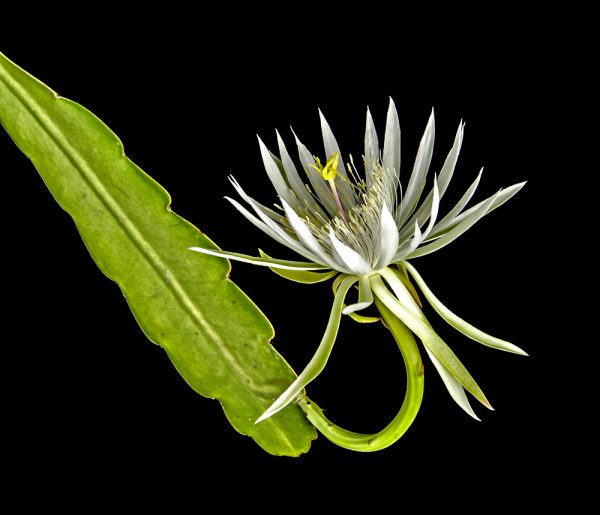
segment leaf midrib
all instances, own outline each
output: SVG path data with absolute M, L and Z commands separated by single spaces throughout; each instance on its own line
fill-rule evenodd
M 94 180 L 94 173 L 91 166 L 87 162 L 77 151 L 68 144 L 68 140 L 59 128 L 49 119 L 45 115 L 35 102 L 28 102 L 28 94 L 15 79 L 0 66 L 0 75 L 4 80 L 5 85 L 34 118 L 40 126 L 55 143 L 66 158 L 70 162 L 114 219 L 117 225 L 121 226 L 140 253 L 146 259 L 157 276 L 162 280 L 163 272 L 169 269 L 165 264 L 159 254 L 154 251 L 144 236 L 130 221 L 126 213 L 99 180 Z M 205 335 L 216 343 L 224 361 L 231 367 L 236 375 L 244 380 L 245 384 L 255 392 L 262 390 L 246 371 L 238 359 L 227 347 L 225 343 L 202 314 L 194 305 L 189 295 L 181 283 L 172 275 L 170 281 L 171 290 L 174 297 L 183 309 L 188 312 Z M 53 90 L 49 89 L 49 93 L 55 95 L 57 101 L 62 99 Z M 115 139 L 120 143 L 118 137 L 114 134 Z M 123 152 L 123 159 L 128 159 Z

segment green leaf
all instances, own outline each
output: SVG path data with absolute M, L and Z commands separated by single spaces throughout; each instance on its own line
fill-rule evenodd
M 30 158 L 58 203 L 72 216 L 89 251 L 103 273 L 119 285 L 139 324 L 150 340 L 162 346 L 184 379 L 200 394 L 220 401 L 227 417 L 237 431 L 250 436 L 268 452 L 277 455 L 295 456 L 307 451 L 316 434 L 298 406 L 292 405 L 259 426 L 253 422 L 295 379 L 295 374 L 269 343 L 274 331 L 266 318 L 235 284 L 228 280 L 229 262 L 187 250 L 192 246 L 216 248 L 214 244 L 189 223 L 171 211 L 169 194 L 125 156 L 121 142 L 98 118 L 78 104 L 62 98 L 0 54 L 0 122 L 22 151 Z

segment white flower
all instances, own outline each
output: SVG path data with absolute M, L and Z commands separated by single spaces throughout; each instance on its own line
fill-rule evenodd
M 433 151 L 435 124 L 432 112 L 421 140 L 409 180 L 404 189 L 400 186 L 400 127 L 395 105 L 390 98 L 383 147 L 381 151 L 371 113 L 367 110 L 364 156 L 364 180 L 352 161 L 344 167 L 340 150 L 329 125 L 321 112 L 320 117 L 326 160 L 324 165 L 296 138 L 299 160 L 310 184 L 305 184 L 278 132 L 279 158 L 270 152 L 259 138 L 260 151 L 266 171 L 279 197 L 282 208 L 271 210 L 247 195 L 234 178 L 232 184 L 248 207 L 233 199 L 227 198 L 250 222 L 276 240 L 309 261 L 301 262 L 272 259 L 262 252 L 260 258 L 212 249 L 191 248 L 199 252 L 278 269 L 281 276 L 302 282 L 318 282 L 341 272 L 337 300 L 343 314 L 351 314 L 372 304 L 374 294 L 420 338 L 454 399 L 470 414 L 475 417 L 463 389 L 467 390 L 485 405 L 492 408 L 473 379 L 453 353 L 433 330 L 420 309 L 418 297 L 408 278 L 409 273 L 430 303 L 446 321 L 471 338 L 489 346 L 525 355 L 518 347 L 485 334 L 457 317 L 437 300 L 408 261 L 434 252 L 453 241 L 486 215 L 512 197 L 525 183 L 515 184 L 465 210 L 479 183 L 482 171 L 456 205 L 442 218 L 438 219 L 440 202 L 453 176 L 463 138 L 464 124 L 460 122 L 453 144 L 441 169 L 432 179 L 429 194 L 422 200 Z M 256 422 L 264 420 L 297 398 L 304 388 L 324 367 L 334 342 L 339 322 L 335 301 L 330 323 L 314 358 L 298 378 Z M 359 282 L 359 301 L 341 309 L 346 294 L 355 282 Z

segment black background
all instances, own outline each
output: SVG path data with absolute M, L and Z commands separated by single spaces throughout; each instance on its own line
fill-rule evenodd
M 432 169 L 439 170 L 460 120 L 466 121 L 466 134 L 458 168 L 443 206 L 450 207 L 485 165 L 478 199 L 514 182 L 530 181 L 518 195 L 444 250 L 414 262 L 435 293 L 466 320 L 527 350 L 531 356 L 524 358 L 484 348 L 454 332 L 428 310 L 434 325 L 475 376 L 496 409 L 494 413 L 472 403 L 483 422 L 473 421 L 454 404 L 431 365 L 427 367 L 425 400 L 417 420 L 405 436 L 391 448 L 375 454 L 352 454 L 319 437 L 308 454 L 296 459 L 270 457 L 250 439 L 234 433 L 217 402 L 197 396 L 178 375 L 162 350 L 149 342 L 140 331 L 117 287 L 103 276 L 88 255 L 70 218 L 55 203 L 34 169 L 4 133 L 0 133 L 0 160 L 5 191 L 4 260 L 6 333 L 2 363 L 4 420 L 7 466 L 16 482 L 40 485 L 52 478 L 93 492 L 98 470 L 110 470 L 103 483 L 109 491 L 133 477 L 186 478 L 205 486 L 226 481 L 260 486 L 254 506 L 282 481 L 296 494 L 304 488 L 326 488 L 334 497 L 365 498 L 387 485 L 416 497 L 426 487 L 459 506 L 465 490 L 474 491 L 510 502 L 517 494 L 533 501 L 564 475 L 570 444 L 561 444 L 556 412 L 565 394 L 557 377 L 559 343 L 549 336 L 544 248 L 552 154 L 559 142 L 552 125 L 562 109 L 556 80 L 564 66 L 558 38 L 531 32 L 529 22 L 509 22 L 493 33 L 487 17 L 474 30 L 400 42 L 387 27 L 375 37 L 340 27 L 335 38 L 319 38 L 321 27 L 296 33 L 304 48 L 282 45 L 282 28 L 239 34 L 223 25 L 217 39 L 187 28 L 168 38 L 156 27 L 139 27 L 133 35 L 123 23 L 98 32 L 80 30 L 61 43 L 49 37 L 33 45 L 17 38 L 1 48 L 6 55 L 61 94 L 86 106 L 119 135 L 130 158 L 171 192 L 173 210 L 199 227 L 225 249 L 253 254 L 259 246 L 272 255 L 290 256 L 236 213 L 222 197 L 233 193 L 226 176 L 231 172 L 251 195 L 268 205 L 275 197 L 262 167 L 255 133 L 275 150 L 274 128 L 278 128 L 292 149 L 290 125 L 313 152 L 321 152 L 317 108 L 323 109 L 345 154 L 361 155 L 366 105 L 370 105 L 381 139 L 389 95 L 395 99 L 403 132 L 403 172 L 406 177 L 432 105 L 436 113 L 436 147 Z M 309 387 L 309 393 L 340 425 L 360 431 L 378 431 L 395 412 L 403 398 L 403 365 L 392 340 L 382 329 L 345 322 L 326 372 Z M 274 344 L 298 372 L 308 361 L 321 336 L 332 300 L 329 285 L 303 286 L 286 282 L 264 269 L 235 264 L 232 277 L 269 317 L 276 329 Z M 329 482 L 334 478 L 353 479 L 356 489 L 338 490 Z M 424 506 L 433 499 L 419 497 Z

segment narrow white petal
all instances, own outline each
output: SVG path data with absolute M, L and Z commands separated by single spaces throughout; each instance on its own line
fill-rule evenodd
M 278 131 L 276 131 L 277 141 L 282 163 L 284 168 L 287 179 L 292 189 L 300 203 L 318 214 L 324 215 L 324 214 L 320 207 L 308 190 L 306 186 L 300 177 L 292 159 Z
M 447 156 L 445 161 L 439 174 L 439 184 L 440 198 L 442 198 L 452 178 L 458 159 L 459 154 L 461 149 L 464 135 L 464 128 L 465 124 L 461 121 L 457 130 L 453 144 L 453 145 Z
M 449 184 L 454 172 L 462 144 L 464 131 L 464 123 L 460 122 L 459 126 L 451 149 L 447 156 L 438 178 L 439 199 L 442 198 Z M 403 240 L 410 232 L 413 222 L 417 221 L 421 226 L 426 222 L 430 215 L 433 201 L 433 189 L 428 195 L 426 199 L 416 211 L 406 225 L 400 232 L 400 239 Z
M 434 184 L 432 194 L 431 211 L 429 215 L 429 222 L 428 226 L 426 230 L 421 237 L 421 241 L 425 240 L 430 232 L 431 232 L 436 222 L 439 210 L 440 195 L 438 187 L 437 176 L 434 176 Z
M 339 328 L 343 303 L 350 287 L 356 282 L 356 278 L 348 275 L 341 283 L 336 293 L 330 315 L 327 327 L 319 345 L 314 355 L 306 367 L 296 379 L 255 422 L 255 425 L 273 415 L 294 401 L 306 386 L 320 374 L 324 368 L 328 360 L 335 342 Z
M 319 257 L 314 254 L 308 249 L 303 246 L 299 241 L 291 237 L 283 226 L 269 218 L 260 208 L 260 204 L 246 194 L 243 189 L 232 176 L 230 180 L 238 193 L 253 209 L 260 219 L 271 231 L 267 233 L 278 241 L 312 261 L 321 262 Z M 232 199 L 227 198 L 241 213 L 254 223 L 252 219 L 245 214 L 245 210 L 241 205 Z M 264 229 L 255 223 L 255 225 L 264 231 Z
M 245 218 L 258 228 L 280 243 L 313 262 L 319 262 L 319 258 L 307 249 L 306 249 L 298 242 L 287 237 L 282 237 L 281 232 L 281 228 L 275 229 L 265 223 L 260 219 L 251 213 L 237 201 L 228 197 L 226 198 Z
M 380 255 L 377 263 L 376 268 L 382 268 L 391 263 L 398 249 L 399 243 L 399 239 L 398 230 L 394 218 L 386 204 L 384 202 L 380 219 Z
M 302 243 L 314 254 L 319 257 L 320 261 L 326 263 L 333 268 L 341 268 L 335 262 L 332 257 L 328 255 L 321 245 L 318 242 L 306 224 L 294 211 L 287 203 L 285 200 L 281 199 L 282 204 L 289 222 L 292 228 Z M 343 273 L 349 270 L 343 269 Z
M 406 262 L 405 267 L 411 275 L 428 301 L 434 309 L 446 322 L 466 336 L 484 345 L 500 350 L 522 355 L 528 354 L 515 345 L 508 342 L 492 336 L 476 328 L 449 310 L 435 295 L 429 288 L 421 276 L 417 271 L 410 263 Z
M 371 272 L 372 268 L 361 255 L 343 243 L 336 237 L 335 232 L 331 228 L 329 236 L 333 247 L 343 262 L 344 265 L 354 274 L 361 275 L 365 275 Z
M 434 113 L 432 109 L 426 129 L 420 143 L 411 176 L 398 213 L 398 227 L 401 228 L 411 215 L 416 207 L 420 198 L 426 182 L 426 177 L 432 157 L 435 132 L 435 124 Z
M 378 298 L 420 338 L 424 346 L 436 357 L 451 376 L 464 388 L 489 409 L 493 409 L 486 397 L 469 372 L 449 347 L 435 332 L 423 315 L 417 316 L 398 299 L 393 296 L 385 286 L 381 278 L 373 274 L 370 278 L 373 292 Z
M 465 232 L 488 213 L 490 208 L 497 197 L 499 193 L 497 194 L 478 206 L 476 210 L 470 213 L 470 215 L 463 219 L 455 226 L 453 228 L 437 239 L 423 246 L 407 256 L 407 259 L 419 257 L 429 254 L 449 244 Z
M 482 206 L 492 200 L 487 210 L 484 214 L 486 215 L 502 205 L 515 195 L 527 182 L 522 182 L 501 190 L 496 194 L 470 208 L 457 216 L 442 229 L 441 228 L 437 228 L 433 231 L 436 236 L 442 232 L 446 232 L 451 229 L 460 224 L 474 213 L 479 211 Z
M 413 236 L 402 244 L 400 246 L 397 252 L 392 261 L 393 262 L 397 262 L 403 260 L 413 253 L 419 246 L 423 241 L 423 234 L 417 222 L 415 222 Z
M 377 162 L 379 158 L 379 148 L 378 139 L 372 116 L 369 109 L 367 109 L 364 149 L 365 163 L 365 172 L 367 188 L 370 188 L 373 181 L 372 176 Z
M 410 249 L 412 250 L 416 249 L 421 242 L 422 240 L 422 236 L 423 236 L 419 226 L 418 223 L 415 223 L 415 229 L 414 233 L 413 238 L 410 243 Z
M 463 387 L 451 374 L 427 347 L 425 347 L 427 353 L 433 364 L 437 370 L 449 393 L 453 399 L 465 412 L 478 421 L 481 421 L 476 415 L 469 402 Z
M 230 181 L 242 199 L 246 201 L 250 205 L 262 222 L 268 226 L 274 231 L 280 235 L 283 239 L 287 240 L 294 241 L 285 230 L 280 223 L 278 223 L 264 210 L 262 205 L 245 193 L 245 192 L 239 183 L 232 177 L 230 177 Z M 236 205 L 235 200 L 226 197 L 227 200 Z
M 475 192 L 479 184 L 483 171 L 482 167 L 479 173 L 475 180 L 457 203 L 436 225 L 430 234 L 428 238 L 429 239 L 435 238 L 436 235 L 441 233 L 444 229 L 450 225 L 456 217 L 460 214 Z
M 285 198 L 289 203 L 295 201 L 291 197 L 289 188 L 278 167 L 274 161 L 269 151 L 261 140 L 257 135 L 261 155 L 265 169 L 277 193 L 281 198 Z
M 198 247 L 190 247 L 187 249 L 200 253 L 241 262 L 262 266 L 287 270 L 299 271 L 320 270 L 327 270 L 327 268 L 320 264 L 307 262 L 306 263 L 268 258 L 263 258 L 236 253 Z
M 386 171 L 393 180 L 390 181 L 390 186 L 397 187 L 398 181 L 400 175 L 401 153 L 401 136 L 399 119 L 395 105 L 391 97 L 387 114 L 383 155 L 383 165 Z

